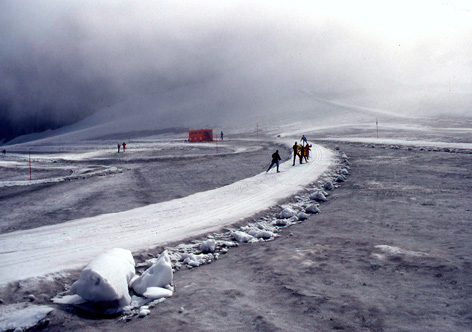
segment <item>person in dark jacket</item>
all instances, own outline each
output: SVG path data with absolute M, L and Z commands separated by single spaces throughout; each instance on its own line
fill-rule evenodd
M 298 146 L 297 142 L 295 142 L 292 148 L 293 150 L 294 157 L 293 158 L 293 166 L 295 166 L 296 157 L 298 152 Z
M 277 168 L 277 173 L 279 173 L 279 162 L 281 159 L 278 150 L 275 150 L 277 151 L 273 154 L 272 155 L 272 161 L 269 167 L 266 172 L 267 172 L 271 169 L 274 164 L 276 164 Z
M 302 154 L 303 148 L 303 147 L 296 142 L 295 142 L 292 148 L 293 148 L 294 157 L 293 160 L 293 166 L 295 166 L 296 157 L 299 156 L 300 164 L 302 164 L 303 152 Z

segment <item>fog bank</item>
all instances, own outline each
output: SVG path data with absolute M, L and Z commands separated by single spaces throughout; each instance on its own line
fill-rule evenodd
M 402 116 L 453 114 L 470 114 L 472 77 L 472 25 L 470 5 L 466 2 L 415 1 L 384 4 L 369 1 L 332 3 L 296 1 L 146 1 L 119 3 L 44 1 L 1 1 L 0 6 L 0 140 L 32 132 L 56 128 L 76 122 L 94 114 L 93 120 L 102 122 L 131 119 L 133 123 L 160 128 L 211 123 L 266 121 L 281 117 L 314 117 L 347 111 L 355 117 L 366 112 Z

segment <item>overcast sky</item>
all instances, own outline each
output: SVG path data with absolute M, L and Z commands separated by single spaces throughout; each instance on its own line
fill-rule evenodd
M 212 1 L 130 1 L 0 0 L 0 117 L 3 135 L 9 130 L 15 135 L 33 129 L 42 130 L 50 126 L 58 126 L 78 120 L 101 109 L 113 109 L 125 104 L 127 112 L 143 115 L 157 114 L 173 123 L 206 119 L 226 120 L 256 113 L 287 113 L 300 108 L 318 115 L 323 104 L 344 105 L 353 109 L 371 109 L 394 114 L 412 115 L 445 113 L 470 114 L 472 102 L 472 6 L 470 1 L 303 1 L 299 0 L 235 1 L 216 0 Z

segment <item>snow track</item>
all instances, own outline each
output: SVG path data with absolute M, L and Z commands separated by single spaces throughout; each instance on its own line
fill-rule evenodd
M 323 140 L 329 141 L 344 142 L 362 143 L 369 144 L 377 144 L 396 145 L 409 146 L 435 148 L 442 148 L 457 149 L 472 150 L 472 143 L 463 143 L 445 142 L 431 141 L 419 140 L 407 139 L 409 140 L 401 139 L 394 139 L 382 138 L 378 139 L 374 138 L 350 137 L 337 137 L 335 138 L 324 138 Z
M 82 267 L 99 254 L 109 249 L 120 247 L 135 251 L 153 247 L 218 230 L 224 226 L 234 223 L 275 205 L 279 201 L 297 193 L 327 170 L 334 160 L 332 152 L 318 145 L 313 145 L 310 161 L 306 164 L 292 166 L 292 159 L 280 165 L 281 173 L 276 174 L 274 169 L 214 190 L 198 193 L 182 198 L 118 213 L 107 214 L 24 231 L 19 231 L 0 235 L 0 286 L 14 281 Z

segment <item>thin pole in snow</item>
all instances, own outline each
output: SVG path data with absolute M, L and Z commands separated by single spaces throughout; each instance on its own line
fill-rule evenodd
M 256 126 L 256 136 L 258 139 L 258 123 Z
M 29 152 L 29 166 L 30 176 L 30 180 L 32 180 L 32 176 L 31 165 L 31 158 L 30 149 Z
M 218 138 L 215 139 L 216 143 L 216 154 L 218 154 Z
M 376 126 L 377 136 L 377 140 L 379 138 L 378 129 L 378 120 L 376 117 Z

